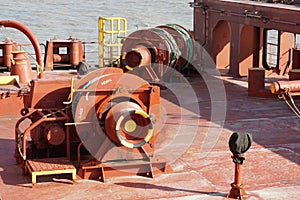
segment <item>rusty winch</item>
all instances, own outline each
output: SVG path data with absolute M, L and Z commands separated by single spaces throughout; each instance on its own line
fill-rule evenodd
M 151 177 L 155 168 L 164 170 L 167 162 L 154 158 L 155 140 L 157 136 L 160 124 L 160 88 L 152 85 L 135 75 L 124 73 L 122 69 L 114 68 L 104 68 L 92 72 L 81 78 L 60 80 L 42 79 L 32 81 L 30 96 L 23 111 L 24 116 L 16 123 L 16 146 L 15 155 L 17 162 L 23 163 L 23 168 L 33 172 L 32 160 L 37 162 L 41 159 L 49 159 L 49 163 L 55 158 L 64 158 L 73 163 L 77 163 L 78 174 L 85 178 L 100 178 L 104 181 L 106 176 L 114 176 L 122 174 L 143 174 Z M 27 119 L 31 120 L 30 124 L 25 130 L 21 130 L 22 125 Z
M 24 33 L 31 41 L 36 52 L 37 68 L 38 79 L 34 79 L 30 66 L 24 52 L 11 52 L 16 63 L 12 65 L 12 72 L 20 70 L 14 74 L 24 78 L 23 82 L 29 90 L 23 98 L 24 107 L 21 112 L 23 116 L 17 122 L 15 128 L 15 156 L 17 163 L 21 163 L 24 172 L 29 171 L 32 176 L 32 182 L 36 184 L 36 176 L 52 174 L 72 173 L 75 180 L 77 174 L 83 178 L 100 178 L 103 182 L 107 176 L 114 176 L 134 174 L 152 177 L 154 172 L 161 172 L 167 170 L 167 160 L 154 156 L 155 148 L 155 140 L 158 136 L 161 128 L 160 103 L 160 88 L 147 82 L 159 80 L 171 73 L 173 69 L 182 72 L 187 69 L 192 58 L 193 52 L 193 43 L 191 33 L 179 25 L 172 24 L 161 26 L 147 30 L 139 30 L 131 34 L 125 41 L 122 49 L 121 60 L 122 68 L 102 68 L 91 72 L 84 76 L 79 77 L 76 73 L 70 73 L 66 76 L 56 77 L 51 77 L 51 73 L 45 73 L 43 69 L 51 71 L 56 64 L 76 66 L 84 59 L 81 41 L 77 40 L 51 40 L 47 45 L 47 50 L 44 69 L 41 57 L 41 53 L 36 38 L 25 26 L 16 22 L 2 21 L 5 26 L 16 28 Z M 58 49 L 67 47 L 66 55 Z
M 137 30 L 129 35 L 124 42 L 121 52 L 121 66 L 125 71 L 129 71 L 145 79 L 153 81 L 161 80 L 165 76 L 172 74 L 172 69 L 182 72 L 187 70 L 194 53 L 194 47 L 192 34 L 182 26 L 175 24 L 168 24 L 166 25 L 158 26 L 154 28 L 142 30 Z

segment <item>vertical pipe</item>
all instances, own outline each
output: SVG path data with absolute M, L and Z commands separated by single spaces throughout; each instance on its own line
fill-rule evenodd
M 7 41 L 7 43 L 6 41 L 3 47 L 3 64 L 5 67 L 9 67 L 10 69 L 11 65 L 11 53 L 13 48 L 13 44 L 11 42 Z
M 71 40 L 70 43 L 70 47 L 69 45 L 70 50 L 69 59 L 71 65 L 76 66 L 78 65 L 80 60 L 79 59 L 79 42 L 74 40 Z
M 235 163 L 235 175 L 234 182 L 235 186 L 241 186 L 242 184 L 242 165 L 241 165 L 237 163 Z

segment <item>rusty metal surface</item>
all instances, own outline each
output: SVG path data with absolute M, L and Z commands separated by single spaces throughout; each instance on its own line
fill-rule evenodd
M 38 171 L 46 171 L 59 170 L 70 169 L 74 169 L 75 167 L 70 161 L 64 158 L 55 158 L 57 159 L 51 158 L 46 158 L 48 159 L 43 159 L 29 160 L 27 161 L 33 171 L 37 172 Z
M 71 81 L 71 77 L 70 77 L 63 79 L 56 77 L 52 77 L 55 79 L 46 79 L 48 78 L 43 79 L 39 79 L 32 82 L 30 90 L 30 94 L 28 102 L 25 104 L 25 108 L 62 108 L 66 106 L 64 104 L 63 106 L 63 101 L 67 101 L 70 91 Z
M 195 0 L 191 5 L 194 9 L 194 31 L 195 39 L 207 50 L 214 60 L 218 68 L 225 68 L 229 67 L 229 74 L 236 76 L 248 76 L 248 68 L 255 67 L 263 67 L 280 75 L 287 74 L 291 67 L 294 59 L 291 53 L 293 48 L 295 48 L 295 34 L 300 32 L 297 20 L 300 14 L 299 7 L 293 5 L 271 4 L 259 1 L 238 1 L 227 0 L 221 1 L 215 0 L 201 1 Z M 267 48 L 267 31 L 272 30 L 278 31 L 278 39 L 274 39 L 274 44 L 278 43 L 278 50 L 274 57 L 277 57 L 277 61 L 273 66 L 269 66 L 267 59 L 267 53 L 271 58 L 271 54 Z
M 31 199 L 37 196 L 43 199 L 53 198 L 58 199 L 168 199 L 223 199 L 227 196 L 234 173 L 234 165 L 231 159 L 231 154 L 228 150 L 228 138 L 232 132 L 249 132 L 253 134 L 254 143 L 251 149 L 247 152 L 243 170 L 243 185 L 251 199 L 275 199 L 279 197 L 285 199 L 293 199 L 299 196 L 300 169 L 299 144 L 299 120 L 291 111 L 287 109 L 283 102 L 275 99 L 247 97 L 247 80 L 242 78 L 237 79 L 227 76 L 228 71 L 224 70 L 222 77 L 188 77 L 188 86 L 182 83 L 174 82 L 168 83 L 165 90 L 160 92 L 148 83 L 130 74 L 125 74 L 123 80 L 119 69 L 110 69 L 112 73 L 108 74 L 96 72 L 83 78 L 75 84 L 75 102 L 73 112 L 74 124 L 81 134 L 81 142 L 92 141 L 83 145 L 77 140 L 72 141 L 78 148 L 72 148 L 71 153 L 77 153 L 78 163 L 80 163 L 81 148 L 89 146 L 97 151 L 91 154 L 101 159 L 95 162 L 89 158 L 87 162 L 81 164 L 81 170 L 98 170 L 98 178 L 107 180 L 105 184 L 98 181 L 86 180 L 79 181 L 77 185 L 63 185 L 46 181 L 37 189 L 28 188 L 28 178 L 21 175 L 19 166 L 15 165 L 13 158 L 7 151 L 13 152 L 17 139 L 14 135 L 13 129 L 18 118 L 5 116 L 0 118 L 0 199 Z M 112 119 L 110 123 L 106 124 L 101 121 L 111 106 L 119 103 L 122 98 L 129 98 L 139 106 L 132 106 L 140 113 L 154 114 L 151 118 L 160 122 L 156 128 L 159 129 L 146 145 L 132 150 L 121 141 L 129 142 L 134 137 L 129 136 L 129 132 L 135 132 L 135 124 L 128 119 L 124 125 L 120 119 Z M 161 165 L 171 165 L 173 173 L 159 174 L 152 173 L 155 162 Z M 136 174 L 145 174 L 156 179 L 147 179 L 135 176 L 114 177 L 132 171 Z M 246 17 L 257 19 L 257 13 L 243 11 Z M 105 129 L 108 133 L 109 138 L 99 130 L 104 126 L 113 125 L 112 129 Z M 126 139 L 112 137 L 121 127 L 125 129 L 119 134 Z M 227 93 L 223 93 L 216 82 L 221 81 Z M 70 83 L 70 79 L 57 87 L 68 88 L 65 84 Z M 46 80 L 44 87 L 52 81 L 53 85 L 59 78 L 55 80 Z M 222 3 L 227 2 L 244 4 L 240 1 L 218 1 Z M 26 146 L 26 138 L 22 138 L 24 153 Z M 110 139 L 116 144 L 112 149 L 109 143 Z M 161 161 L 153 161 L 152 156 L 163 159 Z M 63 97 L 67 97 L 68 92 L 62 91 Z M 262 88 L 261 79 L 257 87 Z M 35 102 L 32 97 L 27 103 Z M 96 125 L 101 125 L 96 129 L 91 129 Z M 189 90 L 194 91 L 191 97 Z M 36 119 L 30 117 L 33 123 Z M 139 169 L 133 169 L 137 164 Z M 117 101 L 110 102 L 116 97 Z M 249 5 L 256 5 L 255 1 Z M 144 140 L 149 137 L 143 135 Z M 99 149 L 98 142 L 102 142 Z M 44 97 L 38 96 L 37 100 Z
M 292 5 L 270 4 L 262 2 L 251 1 L 235 0 L 224 0 L 220 1 L 216 0 L 211 1 L 207 0 L 202 1 L 194 0 L 195 4 L 193 4 L 196 9 L 196 13 L 203 9 L 208 11 L 219 16 L 222 16 L 223 20 L 230 21 L 237 23 L 245 24 L 255 26 L 279 30 L 295 33 L 300 33 L 300 29 L 297 25 L 296 19 L 299 19 L 300 15 L 300 8 L 296 6 Z
M 28 84 L 33 80 L 34 76 L 32 69 L 30 65 L 30 62 L 25 51 L 13 51 L 11 52 L 12 56 L 12 62 L 11 71 L 10 75 L 18 75 L 19 77 L 19 84 Z
M 142 174 L 153 173 L 151 168 L 161 165 L 164 169 L 166 164 L 162 165 L 154 162 L 152 167 L 153 154 L 155 148 L 154 141 L 160 130 L 160 90 L 158 86 L 153 86 L 144 80 L 131 74 L 123 73 L 121 69 L 111 68 L 103 68 L 92 72 L 82 78 L 76 77 L 74 87 L 71 80 L 73 76 L 66 71 L 65 78 L 55 77 L 55 72 L 46 73 L 45 79 L 32 80 L 29 97 L 24 105 L 23 116 L 17 122 L 15 128 L 15 154 L 16 162 L 26 166 L 26 159 L 41 158 L 65 157 L 75 162 L 77 157 L 78 169 L 82 168 L 80 162 L 86 167 L 94 167 L 89 160 L 93 157 L 102 163 L 113 162 L 125 162 L 126 169 L 131 171 L 131 167 L 136 168 L 135 174 Z M 120 169 L 114 169 L 110 168 L 111 174 L 119 174 Z M 28 120 L 32 123 L 22 130 L 23 123 Z M 148 162 L 148 165 L 136 164 L 140 162 Z M 74 100 L 70 103 L 64 104 L 70 99 Z M 51 74 L 56 78 L 47 77 Z M 165 160 L 159 163 L 166 163 Z
M 300 92 L 300 81 L 298 80 L 292 80 L 290 81 L 278 81 L 271 83 L 270 87 L 270 91 L 274 94 L 279 95 L 288 94 L 292 96 L 299 96 Z
M 40 66 L 38 66 L 41 70 L 39 74 L 39 78 L 43 78 L 43 68 L 42 55 L 39 43 L 37 39 L 33 33 L 23 24 L 19 22 L 11 20 L 0 20 L 0 25 L 6 27 L 14 28 L 24 33 L 31 42 L 35 51 L 37 64 Z
M 137 168 L 136 174 L 145 174 L 145 170 L 149 170 L 149 166 L 145 167 L 136 163 L 142 161 L 148 161 L 153 157 L 154 145 L 154 138 L 159 132 L 159 124 L 152 121 L 155 117 L 157 121 L 160 121 L 159 104 L 159 98 L 160 91 L 157 86 L 152 86 L 144 80 L 136 76 L 121 72 L 117 69 L 111 73 L 104 68 L 94 72 L 90 73 L 84 79 L 77 81 L 74 93 L 74 99 L 72 105 L 72 109 L 76 131 L 84 146 L 93 157 L 101 164 L 111 162 L 127 162 L 126 167 L 129 171 L 132 168 Z M 88 169 L 98 168 L 102 169 L 102 176 L 108 176 L 103 167 L 95 167 L 89 160 L 85 160 L 82 165 Z M 111 174 L 119 174 L 120 169 L 111 169 Z M 78 162 L 85 156 L 80 156 Z M 148 115 L 154 116 L 152 120 Z M 77 157 L 81 150 L 79 147 Z
M 0 85 L 0 96 L 1 94 L 0 103 L 0 116 L 14 116 L 19 115 L 20 117 L 20 112 L 21 110 L 24 106 L 24 100 L 25 102 L 27 98 L 30 90 L 28 86 L 24 85 L 19 86 L 17 85 Z
M 84 61 L 84 55 L 83 50 L 82 41 L 76 39 L 70 38 L 66 40 L 64 40 L 52 39 L 46 42 L 46 46 L 44 62 L 45 70 L 53 70 L 55 66 L 56 67 L 62 67 L 76 68 L 79 64 L 80 62 Z
M 180 71 L 186 70 L 193 55 L 193 51 L 194 47 L 192 39 L 192 34 L 182 26 L 175 24 L 168 24 L 159 26 L 149 29 L 135 31 L 128 36 L 124 42 L 121 52 L 121 66 L 125 72 L 130 71 L 145 79 L 154 82 L 156 78 L 161 79 L 174 69 Z M 150 68 L 151 72 L 148 72 Z
M 157 141 L 157 150 L 162 144 L 171 143 L 165 154 L 171 156 L 174 152 L 180 151 L 188 141 L 188 137 L 196 128 L 196 124 L 200 122 L 196 134 L 188 148 L 171 165 L 174 172 L 160 175 L 155 175 L 154 179 L 132 176 L 113 178 L 108 178 L 105 183 L 95 181 L 79 180 L 76 185 L 72 185 L 46 181 L 39 181 L 39 187 L 31 189 L 30 177 L 22 176 L 20 166 L 16 165 L 12 156 L 14 149 L 14 143 L 13 128 L 17 118 L 5 117 L 0 117 L 0 154 L 1 158 L 0 163 L 1 170 L 0 193 L 2 199 L 31 199 L 37 196 L 42 199 L 56 198 L 75 199 L 163 199 L 225 199 L 230 189 L 234 174 L 234 168 L 228 146 L 228 139 L 233 131 L 246 131 L 253 134 L 254 143 L 246 155 L 243 168 L 243 184 L 248 195 L 253 199 L 277 199 L 281 197 L 285 199 L 296 199 L 299 195 L 299 183 L 300 179 L 299 156 L 299 119 L 295 117 L 283 102 L 275 99 L 247 97 L 247 83 L 246 79 L 235 80 L 223 74 L 222 78 L 224 82 L 227 98 L 231 99 L 227 103 L 226 119 L 223 127 L 217 126 L 218 121 L 211 121 L 211 100 L 207 88 L 203 87 L 204 81 L 200 78 L 189 78 L 190 82 L 197 91 L 198 101 L 192 102 L 187 99 L 181 107 L 186 109 L 186 113 L 189 117 L 182 121 L 180 108 L 174 99 L 174 94 L 169 90 L 162 91 L 162 106 L 167 109 L 165 125 Z M 182 124 L 188 124 L 179 142 L 172 142 L 172 138 Z M 191 102 L 199 105 L 201 109 L 200 116 L 195 115 L 193 111 L 188 109 Z M 205 142 L 207 138 L 214 139 L 207 150 Z M 214 136 L 219 131 L 221 133 L 216 140 Z M 175 86 L 182 91 L 182 85 Z M 213 130 L 213 135 L 209 134 L 208 130 Z
M 11 66 L 12 65 L 11 60 L 11 51 L 16 50 L 17 50 L 16 43 L 8 40 L 4 40 L 3 42 L 0 42 L 0 48 L 2 51 L 2 55 L 0 57 L 0 70 L 2 67 L 5 68 L 7 67 L 9 69 Z
M 16 163 L 22 162 L 25 166 L 26 159 L 31 158 L 35 156 L 40 157 L 41 155 L 38 149 L 43 149 L 47 148 L 47 154 L 49 154 L 49 146 L 50 148 L 49 142 L 51 141 L 47 141 L 47 137 L 44 136 L 46 131 L 45 124 L 47 124 L 46 127 L 50 124 L 47 122 L 53 123 L 62 122 L 67 122 L 69 118 L 62 110 L 56 109 L 33 109 L 26 114 L 17 121 L 15 128 L 15 153 Z M 21 126 L 26 119 L 30 119 L 32 123 L 22 132 Z M 27 147 L 28 143 L 27 138 L 30 133 L 31 135 L 32 143 L 30 143 L 30 147 Z M 58 126 L 60 131 L 64 132 L 64 126 L 60 127 Z M 68 145 L 64 145 L 64 148 L 68 148 Z M 30 151 L 31 155 L 28 155 L 27 151 Z M 56 158 L 60 155 L 56 153 Z M 68 133 L 65 137 L 68 138 Z M 66 143 L 69 142 L 66 138 Z M 54 129 L 54 126 L 50 127 Z M 66 133 L 58 133 L 60 134 L 64 134 Z M 70 157 L 67 154 L 66 157 Z M 45 159 L 45 156 L 41 157 Z M 35 155 L 32 154 L 39 154 Z M 34 147 L 31 146 L 34 145 Z M 68 152 L 68 150 L 65 151 Z
M 76 70 L 60 70 L 53 72 L 44 72 L 44 79 L 38 79 L 34 81 L 32 87 L 27 84 L 20 84 L 0 85 L 0 116 L 4 116 L 8 115 L 13 116 L 17 115 L 21 116 L 21 111 L 24 107 L 29 108 L 45 108 L 45 106 L 55 107 L 60 108 L 65 107 L 61 102 L 68 100 L 68 96 L 70 91 L 71 78 L 76 78 L 77 74 Z M 1 75 L 7 75 L 6 73 L 2 73 L 0 76 L 1 79 Z M 62 88 L 58 91 L 57 88 Z M 32 90 L 34 93 L 29 92 Z

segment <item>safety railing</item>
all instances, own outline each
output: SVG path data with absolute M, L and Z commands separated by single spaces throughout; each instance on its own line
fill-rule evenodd
M 119 67 L 120 62 L 119 60 L 121 51 L 122 43 L 122 42 L 126 36 L 127 32 L 127 22 L 125 18 L 117 17 L 108 17 L 110 18 L 99 17 L 98 23 L 98 27 L 99 35 L 98 33 L 99 47 L 99 67 L 118 65 Z

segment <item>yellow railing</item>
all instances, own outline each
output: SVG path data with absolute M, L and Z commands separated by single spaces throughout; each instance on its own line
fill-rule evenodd
M 110 17 L 106 18 L 102 17 L 99 17 L 98 24 L 98 30 L 99 52 L 99 67 L 104 67 L 108 66 L 112 67 L 115 64 L 119 66 L 120 64 L 119 58 L 120 58 L 121 49 L 122 45 L 122 41 L 125 39 L 127 30 L 127 22 L 125 18 L 117 17 Z

